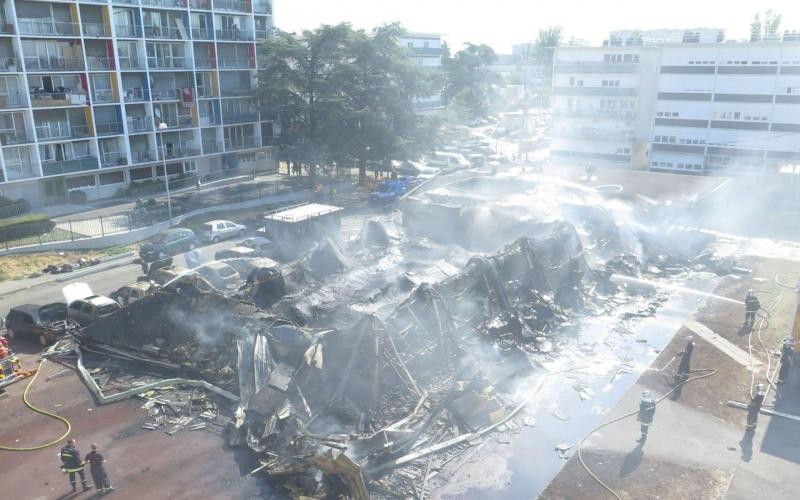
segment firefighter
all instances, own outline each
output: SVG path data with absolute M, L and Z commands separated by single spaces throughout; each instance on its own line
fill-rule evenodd
M 778 383 L 784 383 L 789 374 L 789 371 L 793 363 L 794 354 L 793 341 L 792 337 L 786 337 L 781 350 L 781 356 L 779 373 L 778 378 Z
M 91 446 L 92 451 L 86 455 L 85 460 L 90 466 L 90 471 L 95 487 L 101 495 L 113 491 L 114 489 L 110 482 L 110 481 L 104 467 L 104 457 L 97 451 L 98 447 L 97 443 L 92 443 Z
M 75 474 L 78 473 L 82 483 L 84 491 L 88 491 L 90 487 L 87 482 L 84 471 L 84 462 L 81 460 L 80 453 L 76 447 L 74 439 L 69 439 L 66 444 L 61 450 L 59 454 L 62 464 L 62 470 L 69 474 L 69 478 L 72 488 L 72 492 L 76 492 L 76 485 Z
M 681 359 L 678 369 L 677 374 L 678 378 L 682 379 L 688 376 L 690 372 L 691 359 L 695 344 L 693 341 L 693 337 L 690 335 L 686 337 L 687 343 L 684 350 L 680 353 Z
M 756 394 L 748 405 L 747 410 L 747 421 L 746 428 L 749 430 L 755 430 L 759 414 L 766 392 L 765 384 L 758 384 L 756 388 Z
M 759 311 L 761 307 L 759 301 L 755 295 L 753 290 L 751 288 L 747 293 L 745 300 L 745 306 L 746 310 L 744 327 L 750 327 L 754 326 L 755 319 L 757 311 Z
M 649 428 L 652 424 L 656 407 L 656 403 L 650 396 L 650 392 L 645 390 L 642 394 L 639 411 L 637 418 L 641 425 L 641 437 L 635 441 L 643 445 L 647 439 Z

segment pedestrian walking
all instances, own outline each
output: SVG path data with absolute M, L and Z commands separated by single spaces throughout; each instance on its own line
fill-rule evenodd
M 745 300 L 745 320 L 744 327 L 750 327 L 754 326 L 756 314 L 760 309 L 760 303 L 758 299 L 755 295 L 753 290 L 751 288 L 747 293 Z
M 91 447 L 92 451 L 86 455 L 85 459 L 90 467 L 90 471 L 95 487 L 101 495 L 113 491 L 114 489 L 110 482 L 104 466 L 105 459 L 98 451 L 98 445 L 92 442 Z
M 687 343 L 683 351 L 678 355 L 681 355 L 681 360 L 677 372 L 677 376 L 682 379 L 688 376 L 691 370 L 690 366 L 691 364 L 691 358 L 695 347 L 695 343 L 693 341 L 693 337 L 690 335 L 686 337 Z
M 648 436 L 649 428 L 652 424 L 656 407 L 656 403 L 650 396 L 650 391 L 643 391 L 640 403 L 639 413 L 638 414 L 637 419 L 640 423 L 641 437 L 635 441 L 643 445 L 646 441 Z
M 762 384 L 758 384 L 756 390 L 756 395 L 751 400 L 747 408 L 747 421 L 746 428 L 750 430 L 755 430 L 758 418 L 766 392 L 766 387 Z
M 84 491 L 88 491 L 91 487 L 87 483 L 84 470 L 85 463 L 81 459 L 80 453 L 76 447 L 75 439 L 69 439 L 66 444 L 59 453 L 62 464 L 62 471 L 69 475 L 69 480 L 72 487 L 72 492 L 76 492 L 76 472 L 80 477 Z

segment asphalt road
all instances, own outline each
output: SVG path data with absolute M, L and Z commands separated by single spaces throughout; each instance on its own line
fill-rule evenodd
M 61 291 L 63 287 L 72 282 L 83 282 L 88 284 L 96 294 L 107 295 L 125 285 L 134 282 L 141 273 L 141 268 L 139 264 L 129 263 L 121 266 L 63 282 L 53 281 L 41 284 L 28 289 L 0 295 L 0 313 L 4 318 L 10 308 L 23 304 L 45 304 L 64 300 Z M 205 246 L 198 248 L 206 261 L 213 260 L 214 253 L 221 249 L 234 246 L 242 238 L 237 238 L 216 244 Z M 182 254 L 174 257 L 174 263 L 185 267 L 185 261 Z M 59 275 L 65 277 L 69 275 Z

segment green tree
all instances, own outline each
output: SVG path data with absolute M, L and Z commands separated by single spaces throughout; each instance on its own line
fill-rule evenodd
M 762 12 L 756 12 L 751 23 L 751 34 L 750 41 L 755 42 L 779 39 L 779 31 L 782 19 L 782 15 L 775 12 L 771 9 Z
M 534 46 L 534 56 L 537 62 L 543 66 L 545 77 L 545 85 L 549 87 L 552 79 L 553 61 L 555 48 L 561 43 L 563 36 L 563 32 L 561 27 L 550 27 L 545 29 L 539 30 L 538 36 Z
M 446 85 L 444 93 L 445 104 L 449 105 L 455 101 L 464 106 L 470 118 L 481 117 L 487 115 L 492 86 L 499 82 L 499 77 L 488 68 L 497 58 L 493 49 L 485 44 L 477 45 L 468 43 L 466 47 L 451 57 L 446 58 L 443 63 L 446 74 Z

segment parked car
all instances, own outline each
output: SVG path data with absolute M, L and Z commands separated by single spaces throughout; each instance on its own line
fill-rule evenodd
M 201 238 L 206 241 L 217 243 L 221 240 L 238 236 L 241 237 L 246 233 L 246 227 L 242 225 L 234 223 L 230 221 L 220 220 L 214 220 L 204 223 L 201 234 Z
M 30 304 L 21 305 L 11 308 L 5 319 L 6 337 L 12 339 L 22 336 L 36 337 L 41 345 L 45 346 L 55 341 L 64 334 L 69 325 L 67 318 L 67 309 L 66 304 L 58 302 L 41 306 Z
M 240 241 L 236 246 L 215 252 L 215 259 L 246 258 L 264 257 L 275 258 L 279 255 L 279 248 L 273 241 L 265 237 L 257 236 Z
M 197 238 L 192 230 L 184 228 L 174 228 L 155 235 L 140 246 L 139 256 L 145 262 L 151 262 L 194 249 L 197 245 Z
M 238 288 L 241 278 L 238 272 L 231 266 L 223 262 L 211 262 L 211 263 L 198 267 L 195 271 L 213 286 L 218 289 L 223 290 L 232 290 Z
M 67 317 L 75 321 L 82 326 L 86 326 L 95 322 L 100 318 L 110 315 L 121 308 L 117 302 L 108 297 L 94 294 L 89 286 L 85 283 L 71 283 L 63 288 L 62 291 L 67 303 Z

